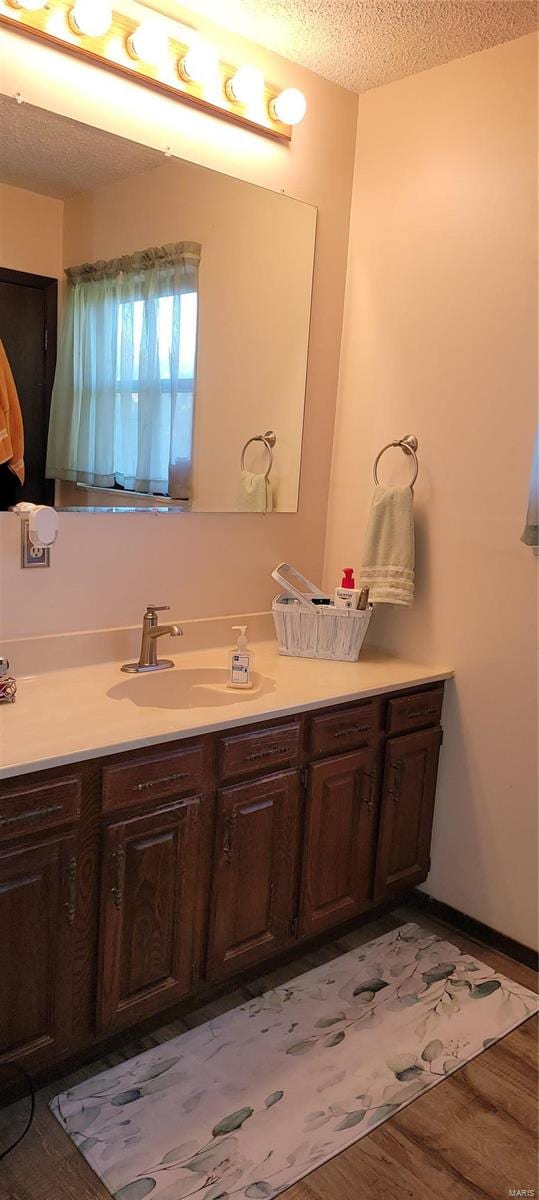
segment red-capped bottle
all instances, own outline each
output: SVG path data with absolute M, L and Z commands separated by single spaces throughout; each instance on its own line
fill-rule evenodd
M 343 571 L 343 576 L 341 586 L 335 590 L 335 607 L 344 608 L 350 610 L 357 609 L 359 604 L 360 590 L 355 587 L 354 571 L 352 567 L 346 567 Z

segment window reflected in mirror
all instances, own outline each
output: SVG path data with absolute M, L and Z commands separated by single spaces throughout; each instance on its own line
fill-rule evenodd
M 67 269 L 68 284 L 51 405 L 46 472 L 48 477 L 94 488 L 107 489 L 190 502 L 192 497 L 192 454 L 197 334 L 199 244 L 182 243 L 150 249 L 124 258 Z

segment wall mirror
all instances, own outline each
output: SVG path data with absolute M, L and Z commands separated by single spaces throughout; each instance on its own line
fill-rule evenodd
M 128 511 L 151 508 L 163 511 L 297 511 L 298 500 L 316 221 L 316 210 L 310 205 L 164 154 L 7 97 L 0 97 L 0 339 L 16 386 L 24 430 L 24 485 L 6 461 L 0 463 L 0 507 L 6 509 L 21 498 L 69 509 Z

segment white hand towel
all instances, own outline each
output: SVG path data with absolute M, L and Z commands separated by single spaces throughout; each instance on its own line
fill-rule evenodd
M 271 512 L 273 507 L 273 501 L 271 485 L 263 474 L 256 474 L 246 471 L 241 472 L 240 492 L 238 502 L 239 511 L 250 512 L 260 512 L 264 513 Z
M 413 603 L 414 590 L 415 552 L 413 510 L 413 494 L 410 487 L 388 487 L 377 485 L 374 491 L 363 551 L 363 564 L 360 575 L 360 586 L 370 588 L 369 600 L 373 603 L 390 603 L 409 606 Z

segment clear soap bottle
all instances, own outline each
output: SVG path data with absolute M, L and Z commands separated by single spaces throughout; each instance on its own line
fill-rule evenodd
M 230 654 L 229 676 L 227 686 L 233 689 L 251 689 L 253 685 L 252 678 L 252 654 L 248 647 L 246 634 L 247 626 L 234 626 L 232 630 L 239 631 L 239 635 L 236 648 Z

